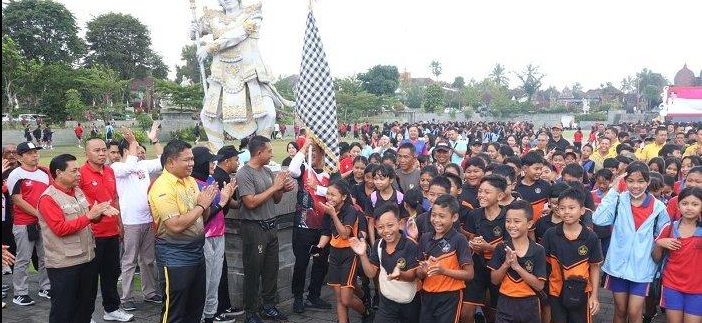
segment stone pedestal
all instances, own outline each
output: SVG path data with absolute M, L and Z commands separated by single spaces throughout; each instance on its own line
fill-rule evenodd
M 296 199 L 297 189 L 284 194 L 280 203 L 276 205 L 275 209 L 277 217 L 277 222 L 279 243 L 278 301 L 283 301 L 292 298 L 291 287 L 293 269 L 295 258 L 292 249 L 292 233 L 293 217 L 296 204 Z M 240 232 L 240 221 L 237 216 L 238 210 L 231 210 L 225 219 L 226 226 L 225 235 L 225 256 L 227 257 L 228 269 L 229 288 L 231 300 L 234 306 L 242 308 L 243 294 L 243 284 L 244 278 L 242 256 L 242 242 Z

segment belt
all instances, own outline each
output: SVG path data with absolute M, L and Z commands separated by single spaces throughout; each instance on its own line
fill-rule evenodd
M 244 220 L 242 221 L 259 224 L 263 230 L 270 230 L 276 228 L 276 220 L 274 217 L 273 219 L 265 220 Z

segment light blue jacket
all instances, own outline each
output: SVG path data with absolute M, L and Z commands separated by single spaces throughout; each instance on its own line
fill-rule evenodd
M 594 225 L 602 226 L 613 225 L 613 230 L 607 255 L 603 267 L 603 271 L 611 276 L 641 283 L 652 282 L 656 271 L 656 265 L 651 255 L 654 245 L 654 234 L 660 233 L 663 226 L 670 221 L 664 204 L 650 195 L 654 205 L 652 215 L 641 224 L 637 231 L 635 228 L 629 191 L 620 194 L 613 188 L 604 197 L 592 216 Z M 614 224 L 614 211 L 619 195 L 618 215 Z M 658 217 L 656 229 L 656 217 Z

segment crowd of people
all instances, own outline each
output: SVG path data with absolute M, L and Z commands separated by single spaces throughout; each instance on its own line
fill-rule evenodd
M 293 311 L 300 314 L 309 309 L 336 310 L 337 322 L 350 323 L 349 310 L 359 314 L 363 322 L 590 322 L 599 311 L 599 290 L 602 285 L 614 294 L 613 322 L 650 322 L 661 309 L 670 323 L 702 323 L 702 262 L 702 160 L 702 124 L 647 123 L 594 126 L 587 136 L 578 127 L 572 143 L 563 137 L 562 124 L 539 128 L 527 122 L 428 122 L 399 124 L 357 124 L 340 126 L 340 135 L 356 141 L 342 142 L 338 172 L 324 171 L 324 150 L 295 125 L 295 140 L 287 143 L 283 170 L 274 174 L 269 167 L 274 152 L 268 135 L 243 139 L 240 147 L 226 146 L 216 152 L 175 139 L 161 148 L 156 127 L 148 134 L 158 159 L 149 160 L 129 129 L 123 128 L 120 142 L 93 138 L 85 141 L 85 165 L 77 165 L 77 157 L 64 153 L 53 158 L 47 168 L 37 162 L 41 146 L 30 141 L 3 147 L 3 269 L 13 273 L 13 304 L 34 305 L 27 286 L 27 270 L 35 252 L 40 285 L 38 296 L 51 299 L 49 322 L 91 322 L 99 283 L 105 320 L 132 321 L 131 311 L 138 310 L 132 284 L 137 265 L 140 271 L 144 301 L 162 304 L 161 322 L 229 322 L 243 313 L 245 323 L 288 319 L 277 307 L 279 247 L 275 207 L 286 193 L 297 190 L 291 243 L 295 258 L 292 277 Z M 243 309 L 234 308 L 229 297 L 224 235 L 226 214 L 234 208 L 242 239 Z M 325 283 L 335 292 L 334 307 L 320 296 Z

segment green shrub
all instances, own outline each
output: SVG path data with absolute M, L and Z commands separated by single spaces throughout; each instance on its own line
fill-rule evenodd
M 170 131 L 171 139 L 177 139 L 189 142 L 195 142 L 195 136 L 193 131 L 195 127 L 190 127 L 188 128 L 183 128 L 178 130 Z M 200 129 L 200 141 L 208 141 L 207 136 L 202 127 Z
M 141 113 L 136 116 L 136 120 L 138 123 L 140 128 L 145 131 L 150 130 L 151 127 L 153 123 L 153 120 L 151 116 L 147 113 Z
M 595 113 L 581 114 L 575 116 L 575 120 L 576 122 L 589 121 L 606 121 L 607 119 L 607 113 L 603 112 L 593 112 Z
M 150 141 L 147 136 L 145 131 L 141 129 L 131 129 L 134 135 L 136 140 L 141 143 L 146 143 Z M 112 141 L 121 141 L 123 138 L 122 134 L 118 129 L 114 129 L 113 134 Z M 104 131 L 99 131 L 97 138 L 105 139 L 105 135 Z M 84 136 L 83 142 L 86 141 L 91 138 L 88 131 L 88 136 Z

